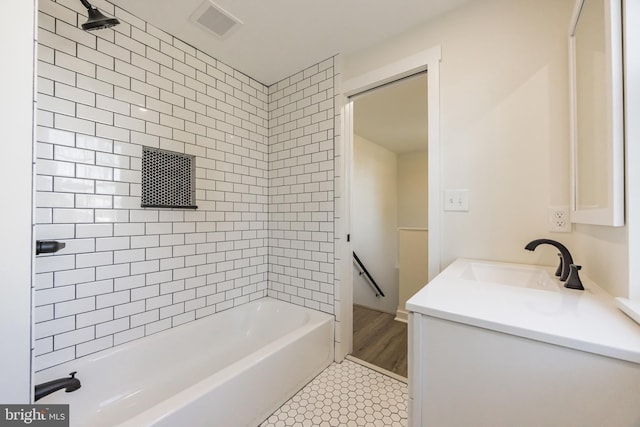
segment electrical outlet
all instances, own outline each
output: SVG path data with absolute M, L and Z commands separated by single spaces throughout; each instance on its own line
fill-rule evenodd
M 572 230 L 569 214 L 569 206 L 553 206 L 548 208 L 548 230 L 551 232 L 571 232 Z

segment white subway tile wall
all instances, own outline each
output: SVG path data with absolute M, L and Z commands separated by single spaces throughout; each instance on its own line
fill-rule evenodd
M 36 238 L 65 241 L 67 247 L 55 255 L 36 258 L 35 303 L 36 371 L 179 325 L 267 295 L 333 314 L 337 314 L 336 246 L 334 196 L 334 146 L 339 115 L 334 88 L 339 77 L 332 57 L 272 86 L 267 87 L 104 0 L 96 5 L 104 12 L 118 17 L 122 23 L 110 30 L 87 33 L 79 28 L 87 12 L 74 0 L 40 0 L 39 5 L 38 120 L 36 157 Z M 196 211 L 140 209 L 142 145 L 196 155 Z
M 292 124 L 299 123 L 301 135 L 294 137 L 295 151 L 283 147 L 284 121 L 270 138 L 270 120 L 281 120 L 268 113 L 273 104 L 283 101 L 284 84 L 274 91 L 104 0 L 95 3 L 105 14 L 117 16 L 121 24 L 111 29 L 87 33 L 78 27 L 86 18 L 84 8 L 75 0 L 39 0 L 38 120 L 36 158 L 36 238 L 64 241 L 67 247 L 54 255 L 37 256 L 35 268 L 35 371 L 164 330 L 267 295 L 270 241 L 274 243 L 274 295 L 333 313 L 332 142 L 332 107 L 323 101 L 332 97 L 331 60 L 299 75 L 309 86 L 299 104 L 287 106 L 287 115 L 301 114 Z M 198 211 L 140 209 L 142 145 L 196 155 L 196 195 Z M 286 176 L 300 181 L 285 194 L 284 168 L 292 169 Z M 269 209 L 273 209 L 276 229 L 269 237 Z M 302 202 L 301 215 L 292 220 L 287 213 L 296 212 Z M 269 175 L 270 162 L 276 163 L 275 175 Z M 278 148 L 268 149 L 273 141 Z
M 333 57 L 298 73 L 270 87 L 269 110 L 269 294 L 286 301 L 334 314 L 335 293 L 334 272 L 334 151 L 335 96 L 334 89 L 336 75 Z

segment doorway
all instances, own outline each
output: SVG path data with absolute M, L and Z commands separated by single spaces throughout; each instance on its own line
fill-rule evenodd
M 336 212 L 338 228 L 336 253 L 339 271 L 337 278 L 340 283 L 336 299 L 338 309 L 336 321 L 336 360 L 341 360 L 353 352 L 353 256 L 353 245 L 350 239 L 352 226 L 351 211 L 353 207 L 352 186 L 352 165 L 354 142 L 353 98 L 370 90 L 421 72 L 427 71 L 428 139 L 428 264 L 429 280 L 440 272 L 440 230 L 442 195 L 440 180 L 440 152 L 439 83 L 441 51 L 440 46 L 436 46 L 400 60 L 384 64 L 380 67 L 344 80 L 341 85 L 342 100 L 341 119 L 342 117 L 341 138 L 343 142 L 339 147 L 337 160 L 339 167 L 336 171 L 336 187 L 341 201 Z
M 407 373 L 407 314 L 405 310 L 406 300 L 428 282 L 428 152 L 427 75 L 424 71 L 350 97 L 353 107 L 353 155 L 351 165 L 351 237 L 354 255 L 353 272 L 353 356 L 379 367 L 405 377 Z

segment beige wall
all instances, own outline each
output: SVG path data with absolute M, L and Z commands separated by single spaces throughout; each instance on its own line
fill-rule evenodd
M 403 292 L 399 288 L 398 256 L 399 227 L 427 227 L 427 153 L 397 154 L 358 135 L 354 135 L 354 153 L 352 219 L 353 248 L 384 292 L 386 298 L 376 298 L 366 278 L 354 267 L 353 272 L 353 293 L 354 303 L 390 313 L 395 313 L 398 307 L 398 297 Z M 426 268 L 426 255 L 422 262 Z M 404 308 L 404 301 L 399 304 Z
M 398 155 L 398 175 L 397 179 L 398 189 L 398 227 L 416 227 L 427 228 L 428 216 L 428 158 L 426 152 L 419 152 L 415 153 L 407 153 Z
M 398 302 L 398 279 L 396 267 L 397 257 L 397 232 L 398 216 L 397 193 L 397 154 L 355 134 L 354 143 L 354 162 L 352 188 L 352 242 L 354 250 L 385 294 L 385 298 L 376 298 L 364 275 L 360 276 L 354 267 L 353 286 L 353 303 L 390 313 L 395 313 Z
M 343 76 L 345 80 L 438 45 L 442 48 L 440 96 L 442 160 L 442 188 L 467 188 L 470 195 L 470 212 L 444 212 L 442 223 L 442 267 L 459 257 L 469 257 L 531 263 L 555 264 L 555 250 L 540 247 L 533 255 L 522 249 L 530 239 L 545 237 L 563 241 L 572 251 L 576 262 L 584 266 L 583 272 L 616 294 L 626 294 L 626 235 L 624 230 L 598 227 L 577 227 L 575 232 L 569 234 L 547 233 L 547 208 L 551 205 L 567 205 L 569 201 L 568 27 L 574 0 L 477 0 L 432 22 L 369 50 L 344 56 Z

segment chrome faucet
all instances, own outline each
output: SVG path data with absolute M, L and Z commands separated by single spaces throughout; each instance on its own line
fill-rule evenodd
M 530 242 L 525 246 L 525 250 L 534 251 L 539 244 L 548 244 L 554 246 L 559 250 L 560 264 L 555 274 L 559 276 L 560 280 L 565 282 L 565 287 L 573 289 L 584 290 L 584 288 L 579 277 L 578 272 L 582 267 L 574 264 L 573 259 L 568 249 L 562 244 L 554 240 L 548 239 L 538 239 Z
M 65 388 L 67 393 L 72 392 L 80 388 L 81 386 L 80 380 L 74 377 L 77 372 L 71 372 L 69 378 L 63 378 L 50 381 L 40 384 L 35 386 L 35 393 L 34 402 L 52 393 L 61 389 Z

